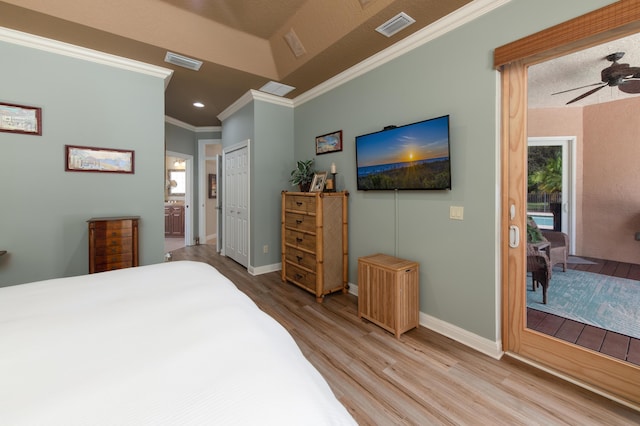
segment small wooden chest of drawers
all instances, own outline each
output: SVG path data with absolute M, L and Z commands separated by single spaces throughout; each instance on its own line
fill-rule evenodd
M 135 216 L 126 216 L 124 217 L 116 217 L 94 218 L 88 220 L 89 232 L 89 273 L 101 272 L 111 270 L 124 268 L 138 266 L 138 227 L 139 217 Z
M 346 292 L 348 287 L 348 257 L 347 200 L 348 192 L 320 193 L 307 193 L 282 191 L 282 280 L 290 282 L 314 294 L 320 303 L 325 295 L 339 291 Z
M 377 254 L 358 258 L 358 316 L 366 319 L 395 334 L 398 339 L 402 333 L 419 326 L 419 264 L 415 262 L 406 260 L 383 254 Z

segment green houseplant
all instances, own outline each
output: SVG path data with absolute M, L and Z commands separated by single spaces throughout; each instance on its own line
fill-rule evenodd
M 289 180 L 293 186 L 298 185 L 301 192 L 308 192 L 309 190 L 315 174 L 315 169 L 314 171 L 313 164 L 314 160 L 313 159 L 304 161 L 301 160 L 297 161 L 296 168 L 291 171 L 290 179 Z

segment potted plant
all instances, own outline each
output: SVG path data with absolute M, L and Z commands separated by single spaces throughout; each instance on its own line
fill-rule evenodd
M 309 190 L 315 174 L 315 169 L 314 171 L 313 164 L 314 160 L 313 159 L 304 161 L 301 160 L 297 161 L 296 168 L 291 171 L 290 179 L 289 180 L 293 186 L 298 185 L 301 192 L 308 192 Z

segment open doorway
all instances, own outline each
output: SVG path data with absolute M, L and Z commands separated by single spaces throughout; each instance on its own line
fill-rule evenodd
M 167 151 L 165 158 L 165 198 L 164 206 L 165 228 L 165 254 L 191 244 L 192 238 L 192 209 L 190 208 L 192 197 L 192 172 L 193 157 L 189 155 Z
M 199 165 L 198 169 L 199 195 L 199 228 L 198 237 L 201 244 L 206 244 L 216 246 L 216 251 L 220 252 L 222 235 L 221 228 L 222 220 L 221 216 L 222 196 L 222 184 L 221 161 L 222 146 L 221 140 L 213 139 L 204 139 L 198 141 Z

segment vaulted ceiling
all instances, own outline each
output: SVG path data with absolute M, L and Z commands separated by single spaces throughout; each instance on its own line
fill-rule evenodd
M 0 26 L 172 69 L 174 73 L 165 94 L 165 114 L 195 127 L 219 125 L 218 114 L 251 89 L 259 89 L 267 82 L 274 81 L 295 87 L 286 97 L 294 98 L 465 5 L 472 0 L 150 0 L 54 0 L 0 0 Z M 388 39 L 374 29 L 403 11 L 417 21 Z M 198 72 L 163 62 L 167 51 L 200 60 L 204 63 Z M 297 36 L 298 56 L 286 40 Z M 196 101 L 204 103 L 205 108 L 195 108 L 192 104 Z

